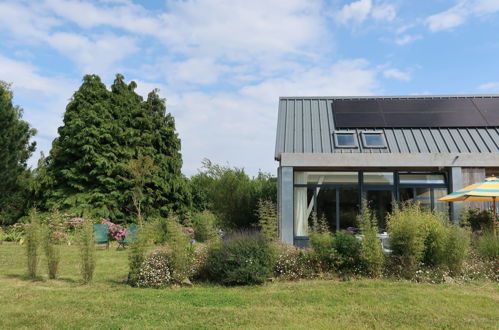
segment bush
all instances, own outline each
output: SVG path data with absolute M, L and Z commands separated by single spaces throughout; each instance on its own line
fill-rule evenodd
M 401 207 L 395 207 L 392 213 L 387 216 L 388 231 L 390 239 L 390 244 L 393 256 L 397 258 L 397 263 L 401 266 L 402 275 L 410 279 L 419 267 L 423 257 L 425 249 L 425 232 L 422 227 L 423 218 L 427 216 L 427 212 L 422 210 L 417 204 L 406 204 Z
M 264 200 L 260 199 L 258 202 L 257 207 L 258 225 L 263 236 L 270 241 L 274 241 L 278 239 L 278 222 L 277 209 L 276 205 L 273 201 L 269 200 Z
M 485 232 L 482 236 L 478 237 L 476 244 L 477 250 L 480 256 L 485 259 L 496 260 L 499 256 L 499 238 L 491 232 Z
M 0 229 L 0 245 L 1 245 L 7 236 L 7 235 L 3 228 L 1 226 Z
M 487 231 L 492 229 L 493 221 L 493 215 L 491 211 L 476 209 L 466 209 L 462 216 L 463 223 L 469 224 L 473 232 L 474 231 Z
M 145 240 L 144 233 L 141 228 L 137 234 L 136 240 L 130 244 L 129 255 L 128 254 L 129 266 L 128 283 L 132 286 L 138 286 L 140 270 L 143 264 L 145 257 Z
M 27 260 L 28 276 L 33 279 L 37 277 L 38 257 L 38 251 L 40 240 L 40 233 L 39 218 L 37 213 L 34 209 L 30 211 L 30 215 L 31 223 L 26 225 L 25 229 L 26 233 L 26 246 Z
M 301 249 L 291 245 L 283 244 L 277 244 L 277 256 L 274 271 L 275 277 L 287 280 L 295 280 L 303 278 L 308 278 L 313 276 L 315 272 L 314 263 L 312 256 L 312 250 L 306 249 Z
M 338 254 L 335 248 L 335 244 L 333 236 L 329 229 L 326 220 L 322 218 L 318 220 L 314 212 L 311 217 L 311 225 L 309 229 L 309 244 L 312 251 L 312 257 L 319 271 L 326 272 L 336 270 L 338 263 Z
M 444 267 L 453 274 L 460 272 L 468 251 L 470 242 L 468 230 L 452 224 L 440 214 L 433 213 L 427 210 L 422 210 L 418 204 L 407 204 L 400 208 L 395 208 L 394 212 L 388 216 L 388 227 L 389 231 L 391 248 L 394 256 L 399 263 L 403 275 L 408 278 L 412 278 L 417 270 L 424 265 L 426 267 Z
M 80 232 L 80 245 L 81 263 L 80 267 L 82 276 L 84 283 L 88 283 L 92 280 L 95 268 L 95 249 L 93 227 L 93 223 L 87 218 L 83 223 Z
M 212 212 L 205 210 L 206 211 L 196 213 L 192 216 L 191 221 L 192 226 L 195 232 L 195 237 L 196 241 L 203 242 L 216 238 L 218 234 L 216 227 L 218 220 L 216 216 Z
M 334 247 L 338 255 L 338 262 L 337 267 L 339 271 L 350 273 L 358 273 L 361 267 L 361 251 L 362 245 L 361 241 L 352 235 L 342 231 L 339 231 L 334 234 Z
M 361 231 L 363 235 L 361 242 L 361 251 L 360 256 L 365 273 L 369 276 L 374 277 L 380 277 L 383 271 L 385 262 L 385 258 L 381 243 L 377 236 L 378 232 L 378 228 L 376 216 L 369 207 L 365 206 L 363 212 L 359 214 L 357 219 Z
M 445 243 L 445 263 L 452 275 L 461 273 L 463 263 L 467 257 L 470 245 L 470 235 L 469 231 L 456 225 L 448 225 L 447 228 L 447 235 Z
M 238 232 L 225 239 L 221 242 L 212 246 L 209 250 L 207 264 L 209 275 L 212 280 L 223 285 L 237 285 L 260 284 L 272 277 L 275 260 L 275 247 L 260 234 L 252 232 Z
M 173 269 L 174 269 L 171 252 L 164 250 L 157 250 L 149 254 L 144 260 L 138 273 L 136 282 L 134 284 L 139 287 L 143 287 L 162 288 L 173 283 Z
M 173 280 L 179 283 L 191 277 L 193 272 L 194 248 L 193 246 L 194 242 L 188 229 L 181 226 L 177 217 L 171 215 L 167 220 L 167 243 L 171 254 L 170 255 Z
M 54 232 L 49 226 L 44 226 L 42 231 L 43 233 L 43 245 L 47 263 L 48 275 L 49 279 L 55 279 L 57 276 L 60 259 L 60 250 L 57 244 L 60 244 L 60 232 Z

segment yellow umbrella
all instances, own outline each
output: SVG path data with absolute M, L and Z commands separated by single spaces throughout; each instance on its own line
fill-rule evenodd
M 499 179 L 494 176 L 490 177 L 485 179 L 485 181 L 470 185 L 448 195 L 439 199 L 439 201 L 453 202 L 460 201 L 492 201 L 493 205 L 493 229 L 495 234 L 495 229 L 497 220 L 496 209 L 496 200 L 499 200 Z

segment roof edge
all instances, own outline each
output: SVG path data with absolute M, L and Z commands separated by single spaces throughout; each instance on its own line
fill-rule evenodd
M 422 99 L 445 98 L 499 98 L 499 94 L 455 94 L 453 95 L 403 95 L 371 96 L 280 96 L 278 100 L 304 99 L 331 99 L 336 100 L 369 99 Z

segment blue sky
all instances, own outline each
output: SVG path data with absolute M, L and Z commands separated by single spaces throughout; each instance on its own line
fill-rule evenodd
M 326 1 L 314 0 L 230 0 L 139 1 L 125 0 L 85 1 L 80 0 L 0 1 L 0 79 L 12 83 L 16 103 L 25 109 L 24 117 L 37 131 L 38 150 L 30 163 L 35 164 L 40 150 L 47 154 L 61 124 L 65 106 L 73 93 L 79 87 L 83 74 L 98 74 L 109 86 L 117 72 L 124 74 L 127 80 L 135 80 L 142 95 L 157 87 L 167 100 L 168 110 L 174 115 L 181 139 L 185 175 L 196 174 L 203 158 L 244 168 L 253 175 L 260 170 L 275 173 L 277 164 L 273 159 L 278 96 L 453 94 L 480 94 L 499 93 L 499 0 L 440 0 L 426 1 L 392 0 Z

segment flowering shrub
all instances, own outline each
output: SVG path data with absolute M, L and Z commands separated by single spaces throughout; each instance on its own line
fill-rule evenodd
M 142 287 L 161 288 L 173 284 L 173 270 L 171 254 L 165 250 L 158 250 L 153 252 L 146 257 L 139 271 L 138 278 L 134 285 Z
M 55 231 L 51 233 L 50 237 L 51 243 L 58 245 L 61 245 L 67 243 L 69 238 L 69 235 L 63 232 Z
M 101 222 L 103 224 L 107 224 L 108 226 L 108 237 L 110 240 L 114 240 L 119 241 L 125 238 L 127 232 L 126 228 L 120 225 L 115 224 L 110 221 L 106 219 L 102 219 Z
M 308 249 L 304 250 L 291 245 L 283 244 L 278 244 L 278 252 L 276 262 L 274 268 L 274 276 L 279 279 L 290 280 L 294 280 L 312 277 L 315 273 L 315 265 L 311 253 L 312 251 Z

